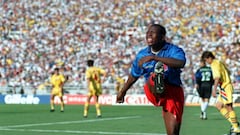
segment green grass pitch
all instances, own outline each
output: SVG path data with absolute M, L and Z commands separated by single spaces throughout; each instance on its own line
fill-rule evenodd
M 84 135 L 166 135 L 166 133 L 162 117 L 161 108 L 152 106 L 101 106 L 103 118 L 96 118 L 95 109 L 93 105 L 90 108 L 88 118 L 82 118 L 83 106 L 81 105 L 67 105 L 65 108 L 65 112 L 61 113 L 59 106 L 56 106 L 56 112 L 49 112 L 49 105 L 14 105 L 0 104 L 0 134 L 3 135 L 73 135 L 77 134 Z M 186 106 L 184 112 L 183 121 L 181 131 L 181 135 L 223 135 L 229 132 L 230 125 L 218 112 L 215 107 L 210 106 L 208 109 L 208 120 L 199 120 L 200 106 L 191 106 L 193 107 Z M 235 109 L 238 116 L 240 110 L 237 106 Z

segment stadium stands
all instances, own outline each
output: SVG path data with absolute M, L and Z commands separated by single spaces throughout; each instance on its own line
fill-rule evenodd
M 85 62 L 89 57 L 96 59 L 96 64 L 101 66 L 109 72 L 122 77 L 126 77 L 128 73 L 128 69 L 133 58 L 137 51 L 145 45 L 145 39 L 144 35 L 146 26 L 151 23 L 157 22 L 165 25 L 168 30 L 167 36 L 170 41 L 180 45 L 186 52 L 188 61 L 182 75 L 184 85 L 190 93 L 194 82 L 193 74 L 197 68 L 202 50 L 208 49 L 215 52 L 216 56 L 222 59 L 230 68 L 232 73 L 231 76 L 235 83 L 234 86 L 239 89 L 239 79 L 240 63 L 240 13 L 238 0 L 232 0 L 228 4 L 223 1 L 202 0 L 197 2 L 189 0 L 169 0 L 165 1 L 159 0 L 133 0 L 127 1 L 123 0 L 78 0 L 74 1 L 68 0 L 4 0 L 0 2 L 1 19 L 0 26 L 0 92 L 3 93 L 13 87 L 28 88 L 26 93 L 36 92 L 43 93 L 38 90 L 39 86 L 47 82 L 53 68 L 57 66 L 64 67 L 65 73 L 69 78 L 67 84 L 69 89 L 85 84 L 84 73 L 86 65 Z M 132 93 L 142 93 L 142 84 L 140 79 L 133 88 Z M 113 76 L 109 73 L 109 78 L 105 85 L 113 85 L 115 81 Z

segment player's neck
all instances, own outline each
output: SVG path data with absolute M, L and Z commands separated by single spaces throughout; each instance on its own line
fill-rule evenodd
M 151 49 L 151 52 L 156 55 L 160 52 L 160 50 L 158 51 L 154 51 L 152 47 Z

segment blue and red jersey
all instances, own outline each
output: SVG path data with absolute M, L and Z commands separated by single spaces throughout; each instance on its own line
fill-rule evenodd
M 166 42 L 163 47 L 157 54 L 153 54 L 150 47 L 149 46 L 141 50 L 140 50 L 132 64 L 131 70 L 131 74 L 132 76 L 137 78 L 141 76 L 144 76 L 145 80 L 149 80 L 147 79 L 149 78 L 151 73 L 154 72 L 154 68 L 157 61 L 153 60 L 145 63 L 140 68 L 138 65 L 139 60 L 144 57 L 147 56 L 156 55 L 160 57 L 167 58 L 172 58 L 184 61 L 186 64 L 186 60 L 185 53 L 182 48 L 179 47 L 173 44 L 169 43 Z M 164 64 L 164 78 L 166 83 L 173 85 L 179 86 L 182 84 L 180 76 L 181 72 L 181 68 L 171 68 Z

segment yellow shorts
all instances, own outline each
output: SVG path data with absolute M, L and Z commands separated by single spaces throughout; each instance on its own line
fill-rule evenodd
M 54 87 L 52 90 L 51 94 L 57 96 L 62 97 L 63 96 L 62 89 L 58 87 Z
M 102 94 L 102 90 L 90 90 L 90 93 L 89 91 L 88 96 L 98 96 Z
M 232 84 L 228 84 L 224 86 L 225 87 L 220 88 L 218 98 L 217 102 L 218 101 L 219 101 L 223 103 L 224 104 L 228 104 L 233 103 L 233 94 L 232 96 L 233 92 L 233 88 Z

